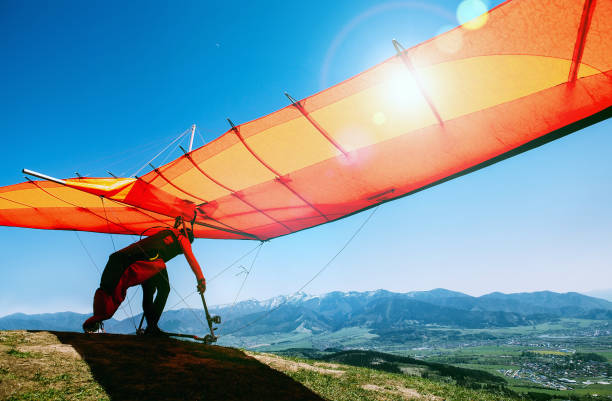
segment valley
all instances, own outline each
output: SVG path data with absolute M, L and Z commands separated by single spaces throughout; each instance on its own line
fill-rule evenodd
M 263 301 L 249 300 L 232 305 L 211 307 L 211 313 L 223 316 L 218 331 L 218 345 L 311 360 L 333 361 L 408 376 L 418 376 L 471 388 L 481 388 L 536 400 L 591 400 L 612 399 L 612 302 L 575 293 L 562 294 L 545 291 L 534 293 L 505 294 L 495 293 L 477 297 L 442 289 L 421 292 L 395 293 L 382 290 L 367 292 L 335 292 L 318 296 L 303 294 L 278 297 Z M 32 315 L 16 314 L 0 318 L 0 329 L 8 330 L 23 329 L 78 331 L 86 315 L 67 312 L 52 314 Z M 202 335 L 206 333 L 200 322 L 202 311 L 197 309 L 166 310 L 159 325 L 166 331 Z M 106 324 L 106 332 L 134 334 L 134 322 L 140 319 L 139 315 L 133 319 L 109 320 Z

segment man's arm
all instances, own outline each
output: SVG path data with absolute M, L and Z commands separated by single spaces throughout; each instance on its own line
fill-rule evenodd
M 192 251 L 191 244 L 188 238 L 179 231 L 177 237 L 186 259 L 190 265 L 191 269 L 196 277 L 198 284 L 198 291 L 203 293 L 206 287 L 205 283 L 205 279 L 200 266 Z

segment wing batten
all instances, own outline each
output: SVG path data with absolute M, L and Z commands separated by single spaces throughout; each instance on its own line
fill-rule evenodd
M 419 76 L 411 60 L 408 52 L 399 42 L 394 39 L 393 44 L 397 52 L 397 56 L 399 57 L 410 74 L 416 83 L 418 87 L 421 94 L 426 101 L 431 111 L 440 125 L 443 126 L 444 124 L 443 120 L 438 110 L 434 104 L 428 92 L 424 87 L 422 81 Z
M 239 139 L 240 141 L 253 157 L 257 160 L 266 168 L 276 176 L 274 180 L 282 185 L 305 204 L 317 213 L 327 221 L 330 221 L 326 216 L 311 203 L 307 200 L 290 186 L 287 181 L 287 178 L 283 177 L 281 173 L 280 173 L 263 160 L 252 148 L 246 141 L 240 132 L 239 127 L 237 127 L 228 119 L 233 131 Z M 291 232 L 292 230 L 280 221 L 276 221 L 282 225 L 286 228 Z M 288 94 L 287 96 L 292 99 Z
M 578 72 L 581 62 L 584 50 L 584 48 L 590 25 L 594 11 L 596 0 L 585 0 L 584 7 L 582 14 L 572 58 L 572 62 L 569 73 L 568 82 L 574 82 L 578 76 Z
M 198 200 L 205 203 L 209 203 L 208 202 L 207 200 L 193 194 L 181 188 L 170 180 L 156 167 L 151 164 L 149 165 L 152 167 L 154 172 L 158 175 L 172 187 L 182 193 L 190 197 Z
M 218 185 L 231 193 L 229 194 L 247 206 L 251 209 L 261 214 L 270 220 L 276 223 L 276 220 L 263 211 L 252 204 L 242 197 L 239 193 L 227 186 L 223 184 L 211 176 L 207 173 L 195 162 L 190 154 L 186 152 L 185 156 L 191 163 L 195 169 L 212 182 Z M 258 240 L 261 239 L 253 234 L 249 234 L 251 236 L 255 236 Z M 210 217 L 209 213 L 206 215 Z
M 284 93 L 289 99 L 292 103 L 295 108 L 300 111 L 303 116 L 324 138 L 346 157 L 348 157 L 348 153 L 324 128 L 309 114 L 301 103 L 292 98 L 288 93 Z

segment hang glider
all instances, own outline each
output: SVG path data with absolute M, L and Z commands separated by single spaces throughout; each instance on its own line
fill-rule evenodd
M 176 216 L 196 217 L 195 237 L 266 240 L 333 221 L 383 203 L 424 189 L 491 164 L 563 136 L 609 117 L 612 113 L 612 2 L 599 0 L 510 0 L 490 11 L 485 25 L 476 30 L 461 26 L 407 50 L 396 44 L 398 54 L 362 73 L 324 91 L 298 101 L 288 95 L 289 106 L 253 121 L 233 126 L 218 139 L 138 178 L 77 178 L 31 181 L 0 188 L 0 225 L 132 234 L 154 227 L 171 226 Z

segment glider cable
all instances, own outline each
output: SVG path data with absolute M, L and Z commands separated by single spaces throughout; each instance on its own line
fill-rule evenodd
M 206 141 L 203 136 L 200 132 L 199 128 L 197 126 L 196 128 L 196 132 L 202 141 L 203 144 L 206 144 Z
M 204 328 L 208 328 L 208 325 L 202 319 L 187 302 L 186 300 L 180 293 L 170 282 L 168 278 L 164 277 L 168 282 L 169 285 L 174 292 L 178 295 L 181 300 L 181 302 L 185 304 L 186 305 L 188 310 L 190 310 L 193 315 L 198 319 Z
M 297 294 L 303 290 L 330 266 L 335 259 L 342 253 L 365 226 L 369 221 L 377 210 L 378 208 L 378 204 L 346 242 L 330 260 L 309 280 L 296 291 L 295 291 L 293 295 Z M 270 315 L 288 302 L 289 297 L 282 302 L 259 317 L 235 330 L 223 335 L 224 336 L 232 335 L 233 334 L 249 327 Z M 221 335 L 217 336 L 221 338 Z
M 258 249 L 260 245 L 259 244 L 254 247 L 241 256 L 219 272 L 209 279 L 207 281 L 209 284 L 238 263 L 240 261 Z M 187 295 L 185 299 L 191 298 L 190 297 L 197 293 L 197 290 L 196 290 Z M 167 309 L 171 309 L 177 306 L 182 302 L 180 300 L 179 302 Z
M 168 148 L 179 140 L 189 132 L 191 131 L 191 128 L 186 130 L 182 133 L 163 149 L 156 155 L 142 166 L 142 167 L 135 172 L 132 176 L 135 176 L 141 171 L 150 163 L 151 163 L 158 157 L 168 149 Z
M 246 272 L 244 279 L 237 293 L 233 303 L 232 308 L 234 307 L 243 288 L 245 284 L 247 279 L 252 271 L 259 254 L 265 242 L 261 242 L 258 247 L 255 255 L 252 261 L 250 268 Z

